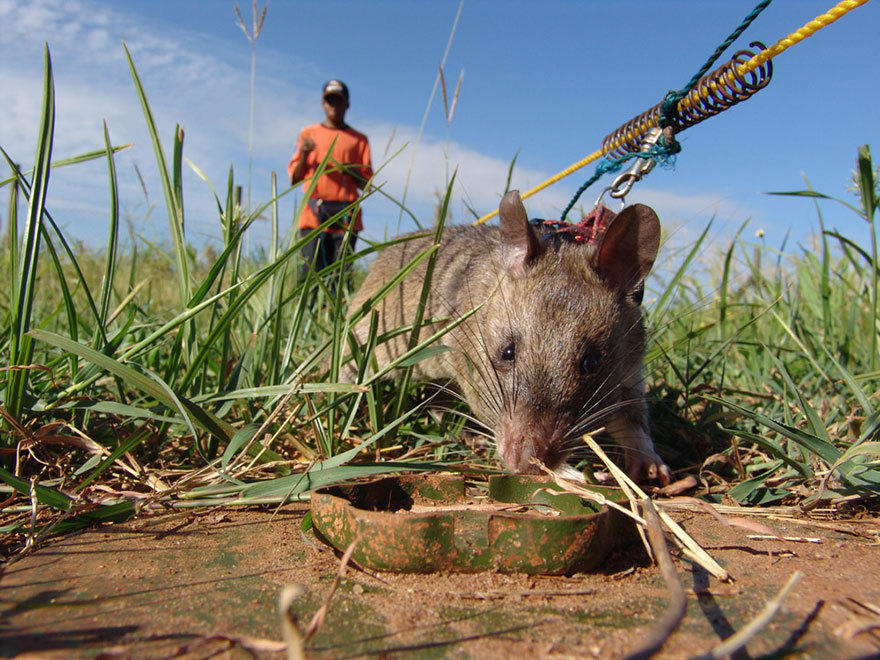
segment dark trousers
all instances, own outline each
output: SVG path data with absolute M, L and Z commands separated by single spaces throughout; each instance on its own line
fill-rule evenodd
M 324 231 L 318 234 L 305 244 L 302 249 L 302 257 L 304 262 L 300 270 L 300 278 L 304 278 L 309 269 L 313 267 L 315 271 L 319 272 L 326 267 L 340 259 L 342 247 L 346 234 L 342 232 L 337 233 Z M 357 239 L 357 232 L 352 232 L 348 245 L 348 253 L 354 252 Z M 301 239 L 309 234 L 312 230 L 300 229 Z

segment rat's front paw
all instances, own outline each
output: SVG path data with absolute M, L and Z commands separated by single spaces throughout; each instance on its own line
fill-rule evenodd
M 552 470 L 558 476 L 573 481 L 585 484 L 586 480 L 583 473 L 567 463 L 563 463 Z
M 625 456 L 626 470 L 629 477 L 636 482 L 651 481 L 659 482 L 663 486 L 668 485 L 672 480 L 671 470 L 653 450 L 625 450 Z

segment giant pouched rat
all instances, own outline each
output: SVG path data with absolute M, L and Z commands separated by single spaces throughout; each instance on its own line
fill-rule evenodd
M 522 473 L 538 472 L 533 457 L 562 474 L 575 472 L 564 463 L 573 449 L 582 445 L 582 434 L 603 426 L 624 449 L 626 468 L 630 476 L 669 482 L 670 471 L 655 452 L 649 433 L 642 377 L 645 333 L 640 306 L 642 286 L 658 252 L 660 228 L 656 212 L 640 203 L 626 207 L 612 220 L 596 244 L 546 240 L 530 225 L 518 191 L 510 191 L 499 204 L 500 225 L 446 227 L 440 240 L 424 318 L 436 321 L 421 330 L 421 339 L 477 307 L 477 311 L 438 341 L 452 348 L 415 364 L 413 377 L 431 381 L 455 381 L 476 418 L 490 430 L 500 455 L 510 470 Z M 434 242 L 428 235 L 390 245 L 380 253 L 349 307 L 357 310 L 397 273 Z M 379 336 L 413 322 L 426 274 L 424 261 L 374 306 L 379 314 Z M 402 333 L 377 346 L 374 353 L 381 369 L 406 352 L 410 333 Z M 354 325 L 354 334 L 362 344 L 368 340 L 369 316 Z

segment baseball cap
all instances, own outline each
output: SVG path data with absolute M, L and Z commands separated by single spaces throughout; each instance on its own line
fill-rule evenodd
M 347 103 L 349 100 L 349 93 L 347 85 L 343 82 L 336 79 L 332 79 L 325 83 L 323 87 L 322 98 L 325 98 L 330 95 L 338 95 L 343 97 Z

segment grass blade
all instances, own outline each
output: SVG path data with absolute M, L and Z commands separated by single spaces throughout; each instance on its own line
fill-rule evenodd
M 73 157 L 52 161 L 50 165 L 52 170 L 71 165 L 90 161 L 106 157 L 106 149 L 100 149 L 93 151 L 84 153 Z M 13 183 L 19 178 L 16 174 L 5 179 L 0 179 L 0 188 L 6 185 Z M 113 147 L 114 154 L 132 147 L 134 143 Z M 21 173 L 22 176 L 32 175 L 33 170 L 28 170 Z
M 29 194 L 28 209 L 16 279 L 13 289 L 15 305 L 12 311 L 12 324 L 10 336 L 10 365 L 21 366 L 31 363 L 33 347 L 27 334 L 30 329 L 36 283 L 43 213 L 46 205 L 54 131 L 55 111 L 54 86 L 50 54 L 47 45 L 44 50 L 43 104 L 37 142 L 33 179 Z M 14 370 L 8 371 L 6 397 L 6 409 L 16 421 L 21 419 L 29 370 Z
M 152 112 L 142 84 L 126 44 L 123 42 L 124 51 L 144 116 L 154 149 L 158 171 L 165 199 L 170 231 L 176 257 L 177 275 L 180 305 L 185 306 L 190 299 L 188 257 L 186 253 L 182 200 L 177 197 L 175 185 L 171 178 Z M 178 134 L 176 133 L 175 148 L 178 154 Z M 180 172 L 176 170 L 178 177 Z
M 131 451 L 144 442 L 152 435 L 148 429 L 139 429 L 134 433 L 125 441 L 120 443 L 109 455 L 105 457 L 97 467 L 77 486 L 76 490 L 80 491 L 91 483 L 105 470 L 113 464 L 120 456 Z
M 161 385 L 154 380 L 131 367 L 123 364 L 117 360 L 98 352 L 93 349 L 56 334 L 42 330 L 33 330 L 29 335 L 34 338 L 46 342 L 63 350 L 74 354 L 92 363 L 125 381 L 127 385 L 147 394 L 172 410 L 183 409 L 197 421 L 202 428 L 228 442 L 234 433 L 232 427 L 197 405 L 175 393 L 172 398 L 166 384 Z
M 110 200 L 110 216 L 105 266 L 99 303 L 99 315 L 98 322 L 101 328 L 106 325 L 110 307 L 117 259 L 119 211 L 118 186 L 113 147 L 112 147 L 106 122 L 104 122 L 104 134 L 108 167 Z M 99 341 L 99 333 L 95 332 L 95 342 Z M 98 343 L 93 344 L 96 348 Z
M 35 485 L 35 493 L 38 500 L 42 503 L 53 508 L 65 511 L 70 509 L 72 502 L 70 498 L 57 490 L 43 486 Z M 26 497 L 30 497 L 30 484 L 29 482 L 14 475 L 1 467 L 0 468 L 0 479 L 17 491 Z
M 706 400 L 716 403 L 768 428 L 793 441 L 811 453 L 819 457 L 830 466 L 834 464 L 840 456 L 842 452 L 822 439 L 795 427 L 784 425 L 765 415 L 744 407 L 730 400 L 710 395 L 701 395 Z
M 712 221 L 710 221 L 695 242 L 685 259 L 676 271 L 671 279 L 652 307 L 649 315 L 650 321 L 650 325 L 656 326 L 661 315 L 665 313 L 668 302 L 682 280 L 690 265 L 697 255 L 712 225 Z

